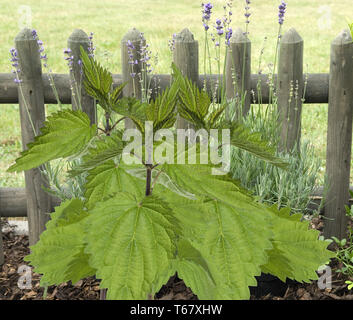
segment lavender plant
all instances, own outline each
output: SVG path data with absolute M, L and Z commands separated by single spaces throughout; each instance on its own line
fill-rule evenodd
M 60 109 L 62 109 L 62 105 L 60 101 L 59 97 L 54 81 L 52 73 L 52 69 L 49 67 L 47 54 L 44 52 L 44 48 L 43 41 L 39 39 L 37 32 L 34 28 L 32 31 L 32 35 L 34 40 L 37 40 L 39 47 L 40 58 L 42 62 L 42 64 L 47 72 L 48 78 L 49 78 L 49 82 L 53 91 L 55 97 L 57 101 L 57 103 Z
M 278 156 L 285 157 L 289 163 L 289 170 L 281 170 L 267 164 L 247 153 L 235 148 L 232 151 L 232 159 L 231 172 L 234 178 L 240 181 L 243 186 L 253 191 L 254 195 L 258 197 L 259 201 L 271 204 L 276 204 L 278 208 L 285 207 L 291 207 L 292 212 L 303 213 L 308 213 L 307 209 L 311 202 L 311 194 L 315 191 L 318 180 L 318 176 L 320 169 L 320 162 L 315 155 L 315 153 L 309 141 L 302 141 L 300 151 L 295 147 L 290 154 L 278 153 Z M 278 8 L 278 22 L 279 26 L 275 51 L 274 62 L 271 64 L 268 79 L 270 103 L 266 106 L 263 105 L 261 99 L 262 98 L 260 77 L 257 86 L 257 92 L 258 102 L 254 101 L 250 108 L 249 113 L 240 119 L 247 128 L 253 132 L 259 132 L 260 136 L 270 142 L 275 148 L 279 143 L 278 108 L 274 83 L 274 71 L 276 64 L 277 56 L 287 5 L 283 0 Z M 303 97 L 298 97 L 298 83 L 292 83 L 291 87 L 290 98 L 297 103 L 300 101 L 304 102 L 305 91 L 307 80 L 305 80 Z M 247 27 L 250 21 L 250 1 L 246 1 L 245 11 L 244 15 L 246 19 L 245 23 Z M 262 74 L 261 62 L 261 58 L 264 51 L 264 46 L 260 53 L 258 73 Z M 235 102 L 231 113 L 235 114 L 234 107 L 241 107 L 241 102 Z M 242 97 L 238 97 L 238 101 L 244 100 L 245 92 Z M 245 34 L 249 34 L 247 28 Z M 253 91 L 252 95 L 256 95 Z

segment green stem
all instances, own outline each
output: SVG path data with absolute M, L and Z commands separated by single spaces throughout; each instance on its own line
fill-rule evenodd
M 271 82 L 269 90 L 269 104 L 273 104 L 272 98 L 273 92 L 272 93 L 272 88 L 271 83 L 273 86 L 274 82 L 274 76 L 276 69 L 277 59 L 279 46 L 281 34 L 282 26 L 280 23 L 279 27 L 277 39 L 275 51 L 275 55 L 273 69 Z M 277 83 L 279 83 L 278 74 L 277 76 Z
M 146 168 L 147 172 L 146 170 L 147 175 L 146 180 L 146 190 L 145 195 L 147 196 L 151 195 L 151 189 L 152 173 L 152 166 L 151 164 L 147 164 Z
M 242 72 L 242 76 L 241 95 L 241 109 L 240 111 L 241 115 L 243 114 L 245 98 L 246 93 L 244 93 L 244 89 L 245 73 L 246 59 L 247 41 L 245 41 L 243 52 L 243 59 Z M 248 33 L 248 23 L 246 23 L 245 33 L 245 37 L 247 37 Z
M 209 71 L 210 81 L 211 95 L 213 98 L 213 88 L 211 78 L 212 73 L 211 60 L 210 48 L 208 43 L 207 32 L 206 35 L 206 48 L 208 56 L 209 64 Z
M 51 86 L 55 97 L 58 105 L 59 105 L 60 110 L 62 110 L 62 105 L 60 100 L 59 97 L 54 81 L 52 75 L 51 70 L 47 67 L 48 74 L 49 80 Z

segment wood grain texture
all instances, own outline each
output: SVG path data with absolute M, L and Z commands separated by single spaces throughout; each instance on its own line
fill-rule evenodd
M 1 225 L 0 227 L 0 265 L 1 267 L 4 263 L 4 254 L 3 241 L 2 234 Z M 0 216 L 1 218 L 1 214 Z
M 27 207 L 26 188 L 0 188 L 0 216 L 5 217 L 27 217 Z M 53 212 L 54 207 L 58 206 L 61 202 L 59 198 L 49 195 L 51 198 L 51 208 L 50 212 Z
M 305 74 L 303 78 L 307 77 L 307 83 L 305 95 L 305 103 L 309 104 L 328 103 L 329 74 L 319 73 Z M 0 109 L 2 104 L 11 104 L 18 103 L 17 85 L 13 82 L 14 76 L 12 73 L 0 73 Z M 268 74 L 251 74 L 250 91 L 254 91 L 254 95 L 251 95 L 251 101 L 255 100 L 256 104 L 260 100 L 257 91 L 257 84 L 261 89 L 261 102 L 265 104 L 269 103 L 269 97 Z M 70 79 L 68 74 L 52 74 L 56 88 L 57 88 L 59 97 L 62 104 L 71 104 L 71 100 Z M 163 90 L 170 85 L 171 76 L 167 74 L 157 74 L 152 76 L 151 84 L 152 94 L 153 98 L 158 86 Z M 50 104 L 56 104 L 57 102 L 49 82 L 47 74 L 43 74 L 42 78 L 44 94 L 44 102 Z M 123 79 L 121 74 L 113 74 L 113 89 L 123 83 Z M 214 74 L 207 78 L 207 91 L 211 96 L 211 90 L 209 82 L 215 83 L 219 76 Z M 203 88 L 205 78 L 204 74 L 200 74 L 197 84 L 200 89 Z M 276 85 L 277 75 L 274 75 L 274 82 Z M 219 101 L 220 96 L 215 98 Z M 220 76 L 222 82 L 224 77 Z
M 199 56 L 198 41 L 194 39 L 193 34 L 186 28 L 179 33 L 175 35 L 175 47 L 173 51 L 173 61 L 180 70 L 184 77 L 186 77 L 195 83 L 199 83 Z M 185 129 L 192 128 L 192 125 L 187 121 L 179 116 L 178 117 L 176 123 L 177 129 Z
M 330 78 L 329 95 L 328 120 L 327 141 L 326 168 L 328 187 L 327 199 L 325 207 L 325 218 L 324 236 L 327 238 L 334 236 L 338 238 L 346 238 L 347 224 L 347 219 L 344 205 L 348 204 L 349 194 L 349 182 L 351 157 L 352 135 L 353 97 L 353 45 L 352 38 L 348 30 L 343 30 L 331 44 Z
M 42 70 L 39 52 L 39 47 L 36 40 L 33 39 L 31 30 L 26 28 L 21 31 L 17 36 L 15 40 L 15 44 L 18 54 L 21 72 L 20 77 L 22 81 L 19 88 L 19 97 L 22 143 L 23 150 L 27 150 L 27 144 L 34 141 L 34 137 L 39 134 L 45 120 L 44 98 L 42 76 Z M 38 167 L 25 172 L 26 197 L 27 201 L 27 212 L 29 228 L 29 242 L 31 246 L 39 240 L 40 233 L 45 229 L 45 225 L 49 218 L 49 214 L 51 207 L 51 203 L 49 195 L 42 190 L 42 186 L 48 187 L 48 183 L 42 176 Z
M 88 50 L 90 43 L 88 35 L 81 29 L 75 29 L 68 39 L 68 48 L 70 48 L 72 56 L 74 56 L 70 73 L 70 91 L 72 107 L 73 110 L 80 110 L 82 106 L 82 111 L 88 115 L 91 124 L 97 124 L 97 118 L 96 101 L 86 93 L 83 83 L 84 77 L 82 73 L 82 66 L 77 62 L 81 61 L 80 55 L 81 57 L 80 47 L 82 46 L 85 51 L 89 54 L 89 50 Z
M 304 89 L 303 76 L 303 53 L 304 43 L 301 37 L 294 28 L 292 28 L 282 36 L 280 43 L 280 47 L 278 67 L 277 96 L 277 102 L 279 114 L 279 125 L 281 129 L 280 134 L 280 141 L 279 150 L 288 152 L 292 151 L 294 147 L 300 149 L 301 127 L 301 123 L 302 101 Z
M 251 99 L 251 42 L 241 29 L 237 28 L 233 33 L 231 37 L 226 59 L 226 95 L 227 99 L 237 98 L 237 104 L 242 111 L 242 115 L 246 115 L 250 109 Z
M 127 82 L 123 90 L 123 97 L 135 97 L 141 100 L 142 96 L 142 89 L 143 87 L 140 81 L 140 77 L 142 76 L 142 69 L 143 65 L 141 62 L 141 48 L 147 44 L 141 32 L 135 28 L 133 28 L 127 32 L 121 41 L 121 55 L 122 77 L 122 83 Z M 134 128 L 134 123 L 129 119 L 125 119 L 125 129 Z M 137 64 L 130 64 L 129 61 L 137 61 Z M 132 42 L 131 43 L 132 47 L 128 49 L 128 43 Z

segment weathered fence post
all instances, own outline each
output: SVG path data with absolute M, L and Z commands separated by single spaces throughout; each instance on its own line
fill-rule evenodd
M 226 78 L 225 82 L 227 99 L 237 98 L 237 105 L 241 107 L 242 111 L 242 115 L 246 115 L 250 109 L 251 99 L 251 42 L 243 31 L 239 28 L 237 28 L 230 39 L 226 60 Z
M 173 61 L 178 68 L 180 69 L 181 73 L 189 79 L 198 84 L 199 76 L 199 64 L 198 45 L 198 41 L 194 39 L 193 34 L 186 28 L 179 33 L 175 35 L 175 47 L 173 51 Z M 190 124 L 184 119 L 178 116 L 176 127 L 180 129 L 184 129 L 190 127 Z
M 325 216 L 324 235 L 326 239 L 334 236 L 341 239 L 346 238 L 347 224 L 347 219 L 344 206 L 348 204 L 349 196 L 349 186 L 352 138 L 353 95 L 353 45 L 352 38 L 349 31 L 345 30 L 334 39 L 331 45 L 331 52 L 329 94 L 328 119 L 327 138 L 326 172 L 328 187 L 327 198 L 325 208 Z
M 42 70 L 39 50 L 39 46 L 34 38 L 30 29 L 26 28 L 21 31 L 15 39 L 15 44 L 18 54 L 20 69 L 20 77 L 22 81 L 18 89 L 20 112 L 22 140 L 22 148 L 27 150 L 27 144 L 33 142 L 35 135 L 39 133 L 45 119 L 44 99 L 42 77 Z M 39 236 L 45 228 L 45 224 L 49 219 L 49 214 L 51 211 L 51 202 L 50 197 L 42 188 L 43 184 L 48 187 L 47 181 L 42 176 L 38 167 L 24 172 L 25 178 L 27 205 L 27 213 L 29 229 L 29 242 L 31 246 L 39 240 Z
M 302 101 L 304 89 L 303 84 L 303 49 L 304 45 L 303 40 L 294 28 L 292 28 L 281 37 L 278 67 L 277 92 L 277 102 L 279 114 L 280 135 L 279 150 L 288 152 L 293 150 L 296 145 L 299 151 L 301 132 L 301 119 Z
M 85 51 L 89 53 L 88 49 L 90 45 L 89 37 L 83 30 L 79 29 L 75 29 L 68 39 L 68 47 L 71 51 L 71 55 L 74 56 L 70 72 L 70 76 L 71 98 L 72 106 L 73 110 L 79 110 L 82 105 L 82 111 L 86 113 L 90 120 L 91 124 L 97 123 L 97 115 L 96 104 L 95 99 L 89 96 L 85 91 L 83 83 L 82 64 L 79 63 L 81 54 L 80 51 L 80 46 L 82 46 Z
M 139 78 L 142 76 L 141 50 L 143 45 L 145 45 L 145 41 L 141 32 L 135 28 L 133 28 L 126 33 L 121 42 L 121 52 L 122 74 L 122 79 L 123 83 L 127 82 L 123 90 L 123 95 L 126 97 L 132 96 L 138 99 L 142 99 L 142 83 Z M 133 128 L 134 125 L 130 119 L 125 119 L 125 128 Z M 136 60 L 138 62 L 135 64 Z
M 4 261 L 4 254 L 3 243 L 2 234 L 1 221 L 0 223 L 0 266 L 3 265 Z M 1 219 L 1 215 L 0 217 Z

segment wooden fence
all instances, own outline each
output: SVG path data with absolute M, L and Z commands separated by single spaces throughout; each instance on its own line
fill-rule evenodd
M 324 232 L 326 237 L 336 236 L 341 238 L 345 236 L 346 220 L 344 205 L 348 203 L 352 131 L 353 89 L 353 46 L 352 39 L 348 30 L 342 32 L 332 41 L 331 49 L 330 74 L 303 74 L 303 40 L 295 29 L 291 29 L 281 37 L 277 75 L 273 76 L 273 83 L 280 108 L 280 118 L 282 123 L 281 148 L 289 150 L 296 142 L 300 143 L 302 99 L 291 99 L 291 86 L 298 86 L 298 97 L 304 96 L 306 104 L 321 103 L 328 103 L 328 123 L 326 172 L 330 186 L 327 196 L 329 200 L 325 208 L 326 223 Z M 42 67 L 37 43 L 29 29 L 23 29 L 14 40 L 20 62 L 23 96 L 19 94 L 18 86 L 13 80 L 14 74 L 0 74 L 0 104 L 18 103 L 20 107 L 22 138 L 23 148 L 34 139 L 29 119 L 24 107 L 24 99 L 26 99 L 32 121 L 37 131 L 42 126 L 45 119 L 45 111 L 44 104 L 57 104 L 47 74 L 42 74 Z M 0 188 L 0 216 L 9 217 L 27 216 L 29 225 L 29 239 L 31 246 L 38 240 L 48 218 L 48 213 L 60 202 L 46 193 L 40 188 L 45 183 L 37 168 L 25 172 L 25 189 L 17 188 Z M 227 59 L 225 76 L 227 99 L 246 92 L 245 109 L 247 110 L 252 102 L 269 103 L 271 98 L 268 75 L 262 74 L 251 74 L 251 43 L 241 30 L 237 28 L 230 41 L 230 48 Z M 173 52 L 173 60 L 185 75 L 202 87 L 204 82 L 204 76 L 199 74 L 198 65 L 198 43 L 189 30 L 184 29 L 175 37 L 175 48 Z M 81 45 L 87 50 L 89 43 L 88 35 L 81 30 L 75 30 L 68 40 L 68 46 L 73 52 L 75 57 L 72 74 L 52 74 L 61 104 L 69 104 L 73 101 L 70 86 L 70 79 L 79 72 L 78 58 L 80 54 L 79 49 Z M 122 73 L 113 75 L 114 87 L 125 81 L 129 82 L 123 92 L 124 97 L 133 93 L 132 79 L 129 71 L 127 41 L 131 41 L 135 47 L 134 54 L 137 59 L 141 40 L 139 30 L 131 29 L 121 41 Z M 84 109 L 93 123 L 96 119 L 96 108 L 95 101 L 87 95 L 82 88 L 81 92 Z M 164 90 L 170 83 L 170 75 L 155 75 L 159 81 L 151 81 L 152 87 L 156 83 Z M 219 75 L 212 75 L 206 80 L 219 79 Z M 0 263 L 3 258 L 0 241 Z M 234 88 L 234 81 L 239 85 Z

